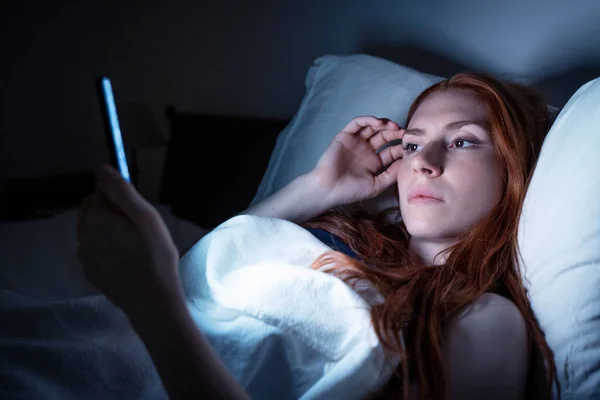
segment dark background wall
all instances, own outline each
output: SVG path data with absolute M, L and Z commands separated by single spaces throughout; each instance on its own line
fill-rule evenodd
M 304 74 L 314 58 L 327 53 L 346 54 L 362 52 L 383 56 L 430 73 L 448 75 L 461 69 L 477 69 L 538 86 L 547 96 L 550 104 L 561 107 L 577 87 L 600 74 L 600 0 L 517 0 L 489 1 L 473 0 L 435 1 L 364 0 L 166 1 L 57 1 L 16 2 L 1 6 L 0 33 L 3 54 L 0 69 L 0 180 L 78 171 L 108 160 L 92 77 L 101 73 L 112 77 L 120 113 L 131 137 L 155 136 L 155 140 L 164 140 L 169 132 L 164 110 L 169 104 L 184 112 L 287 118 L 292 117 L 304 93 Z

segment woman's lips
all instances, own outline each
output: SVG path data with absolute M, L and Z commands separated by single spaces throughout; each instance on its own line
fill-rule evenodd
M 422 186 L 418 186 L 413 188 L 409 191 L 408 196 L 409 203 L 415 202 L 424 203 L 428 203 L 443 202 L 442 196 L 438 191 L 433 188 Z
M 432 203 L 433 204 L 442 202 L 442 200 L 432 197 L 421 195 L 414 197 L 408 202 L 411 203 L 415 203 L 428 204 Z

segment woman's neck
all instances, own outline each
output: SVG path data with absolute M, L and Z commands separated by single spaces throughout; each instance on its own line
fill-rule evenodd
M 448 255 L 445 253 L 439 254 L 453 244 L 453 240 L 434 240 L 423 238 L 411 237 L 408 248 L 410 252 L 420 258 L 422 262 L 428 265 L 441 265 L 445 263 Z

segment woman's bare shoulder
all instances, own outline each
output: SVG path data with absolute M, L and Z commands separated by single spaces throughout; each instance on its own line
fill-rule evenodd
M 497 338 L 502 339 L 504 334 L 508 334 L 512 337 L 519 338 L 525 338 L 527 329 L 525 321 L 519 309 L 513 302 L 506 298 L 497 294 L 491 293 L 486 293 L 481 296 L 471 305 L 464 310 L 450 322 L 449 327 L 463 331 L 470 334 L 479 336 L 483 335 L 489 339 Z
M 513 302 L 496 294 L 486 293 L 449 323 L 445 332 L 445 356 L 451 375 L 454 398 L 483 398 L 487 399 L 522 398 L 525 389 L 528 366 L 528 337 L 526 323 L 519 310 Z
M 522 316 L 516 305 L 510 300 L 500 295 L 493 293 L 484 293 L 469 307 L 468 307 L 456 318 L 479 318 L 488 317 L 495 318 L 499 317 L 513 319 L 522 320 Z

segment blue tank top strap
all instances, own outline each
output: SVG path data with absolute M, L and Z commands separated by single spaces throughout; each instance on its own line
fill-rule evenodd
M 337 236 L 332 234 L 327 231 L 323 229 L 317 228 L 307 228 L 307 230 L 313 234 L 317 238 L 326 245 L 330 247 L 334 250 L 339 251 L 349 256 L 358 260 L 361 260 L 359 256 L 345 243 Z

